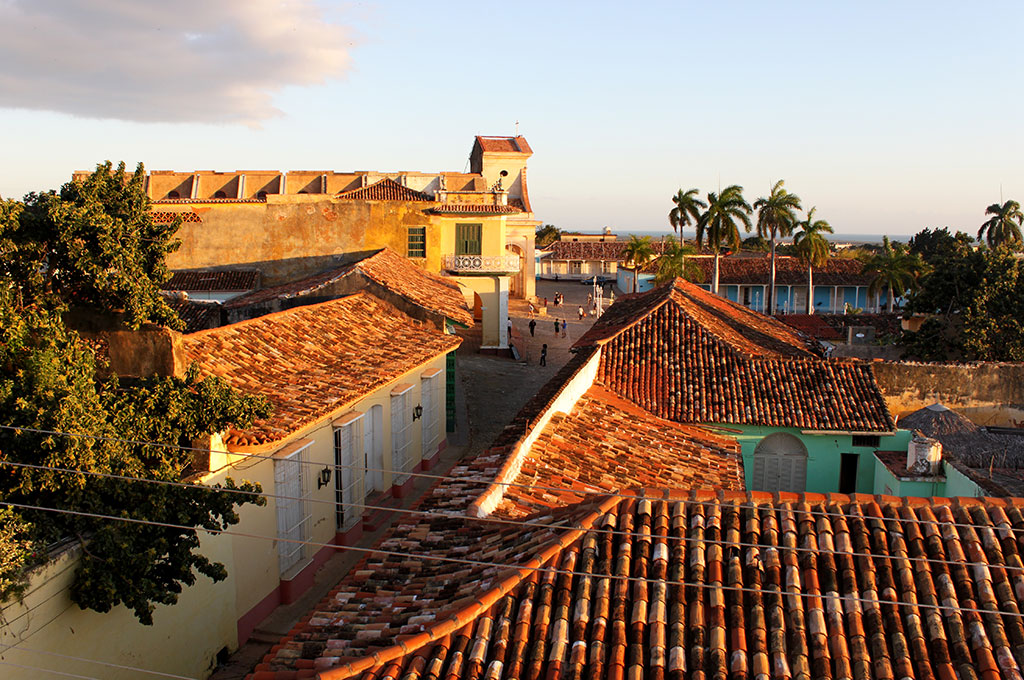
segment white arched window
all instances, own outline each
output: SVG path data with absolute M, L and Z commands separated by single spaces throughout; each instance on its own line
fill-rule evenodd
M 762 439 L 755 448 L 753 459 L 754 464 L 752 486 L 754 490 L 798 492 L 805 491 L 808 453 L 803 443 L 795 436 L 785 433 L 774 433 Z

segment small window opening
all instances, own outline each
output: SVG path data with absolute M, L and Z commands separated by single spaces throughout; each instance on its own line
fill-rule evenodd
M 176 199 L 180 198 L 180 195 L 178 191 L 174 190 L 173 190 L 168 193 L 168 198 L 172 199 Z
M 852 445 L 854 446 L 871 447 L 876 448 L 880 446 L 880 436 L 876 435 L 852 435 Z
M 226 193 L 220 190 L 215 192 L 214 197 L 219 199 L 226 198 Z

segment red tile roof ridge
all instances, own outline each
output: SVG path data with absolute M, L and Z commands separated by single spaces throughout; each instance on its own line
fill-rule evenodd
M 320 671 L 320 680 L 341 680 L 399 658 L 410 652 L 443 638 L 477 619 L 484 614 L 502 598 L 556 559 L 559 554 L 569 546 L 577 542 L 603 517 L 622 501 L 618 497 L 606 496 L 599 500 L 596 508 L 563 533 L 556 534 L 554 541 L 519 567 L 508 567 L 506 575 L 484 592 L 479 594 L 475 601 L 447 615 L 413 638 L 366 656 L 342 659 L 340 666 Z
M 492 502 L 499 503 L 509 483 L 513 482 L 518 475 L 524 460 L 529 456 L 529 447 L 524 446 L 525 440 L 540 426 L 540 422 L 553 407 L 570 383 L 575 378 L 587 367 L 592 354 L 579 353 L 544 386 L 547 387 L 559 380 L 560 386 L 541 404 L 527 403 L 516 417 L 513 422 L 529 410 L 537 411 L 528 417 L 530 422 L 521 434 L 512 442 L 503 442 L 502 446 L 510 449 L 511 455 L 506 456 L 491 483 L 468 506 L 467 515 L 481 517 L 491 513 L 483 507 Z M 543 386 L 539 393 L 545 392 Z
M 337 193 L 334 197 L 338 199 L 400 201 L 435 202 L 435 197 L 410 188 L 388 177 L 384 177 L 376 182 L 363 187 Z

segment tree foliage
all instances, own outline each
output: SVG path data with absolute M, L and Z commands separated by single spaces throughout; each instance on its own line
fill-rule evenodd
M 978 240 L 985 239 L 991 248 L 1002 246 L 1018 251 L 1024 244 L 1021 228 L 1024 223 L 1024 214 L 1021 210 L 1020 204 L 1016 201 L 1009 200 L 1001 204 L 992 204 L 986 208 L 985 215 L 993 215 L 980 228 L 978 234 Z
M 882 251 L 869 257 L 864 263 L 863 273 L 871 275 L 871 281 L 868 287 L 868 295 L 876 295 L 883 290 L 887 290 L 887 312 L 893 312 L 895 298 L 900 297 L 917 287 L 918 279 L 925 269 L 924 262 L 916 255 L 912 253 L 901 243 L 892 244 L 884 235 Z
M 718 293 L 719 281 L 719 264 L 720 252 L 723 246 L 735 251 L 740 247 L 739 225 L 743 225 L 744 231 L 749 232 L 752 227 L 750 216 L 752 208 L 743 197 L 741 185 L 730 185 L 719 193 L 712 192 L 708 193 L 707 208 L 697 221 L 696 238 L 698 246 L 702 248 L 706 245 L 714 255 L 714 268 L 712 286 L 712 292 Z
M 0 206 L 0 251 L 6 255 L 0 277 L 0 425 L 0 496 L 8 503 L 116 516 L 137 522 L 120 522 L 79 515 L 15 508 L 9 517 L 0 518 L 0 552 L 18 548 L 24 559 L 0 562 L 0 597 L 14 594 L 33 553 L 61 539 L 77 539 L 83 551 L 71 590 L 71 598 L 81 606 L 103 611 L 123 603 L 144 623 L 151 623 L 154 604 L 169 604 L 201 574 L 216 580 L 225 577 L 224 567 L 199 554 L 200 529 L 221 530 L 238 521 L 235 507 L 245 502 L 261 502 L 258 485 L 225 483 L 248 494 L 234 493 L 219 487 L 193 488 L 98 476 L 111 475 L 179 483 L 192 472 L 193 453 L 185 449 L 196 439 L 235 426 L 244 427 L 269 412 L 265 400 L 240 395 L 216 378 L 201 379 L 194 367 L 184 376 L 98 381 L 94 349 L 65 324 L 63 315 L 70 305 L 123 314 L 129 325 L 176 320 L 158 294 L 159 283 L 167 274 L 162 257 L 173 249 L 173 230 L 152 225 L 141 181 L 142 167 L 130 178 L 106 163 L 80 185 L 68 184 L 59 193 L 31 194 L 24 203 L 7 201 Z M 188 527 L 156 526 L 151 521 Z
M 1024 273 L 1021 261 L 1005 248 L 975 250 L 959 241 L 947 251 L 934 257 L 927 272 L 920 278 L 920 286 L 910 298 L 905 308 L 909 313 L 929 315 L 917 332 L 904 334 L 903 343 L 906 356 L 918 359 L 938 361 L 969 360 L 1024 361 Z
M 653 259 L 655 253 L 650 236 L 639 237 L 634 234 L 630 238 L 623 250 L 622 256 L 624 261 L 623 267 L 633 271 L 633 293 L 637 292 L 638 288 L 638 275 L 640 270 Z
M 673 229 L 682 236 L 682 229 L 691 224 L 696 224 L 700 217 L 701 211 L 707 207 L 706 203 L 698 198 L 699 190 L 691 189 L 685 192 L 680 188 L 676 195 L 671 198 L 674 204 L 668 215 L 669 222 Z
M 703 278 L 703 269 L 690 257 L 698 252 L 694 247 L 669 236 L 665 242 L 665 247 L 662 254 L 658 260 L 658 271 L 655 278 L 657 284 L 665 283 L 680 278 L 693 282 L 701 282 Z
M 830 251 L 828 242 L 824 234 L 833 232 L 832 228 L 827 221 L 815 218 L 816 207 L 812 207 L 807 213 L 805 220 L 798 222 L 795 227 L 799 230 L 794 237 L 793 249 L 796 255 L 808 268 L 808 282 L 807 313 L 812 315 L 814 311 L 813 294 L 813 269 L 822 267 L 827 263 Z
M 562 233 L 562 230 L 551 224 L 546 224 L 537 228 L 535 232 L 535 246 L 542 248 L 547 246 L 555 241 L 559 240 Z
M 790 236 L 798 221 L 797 212 L 802 209 L 800 197 L 785 190 L 783 179 L 774 184 L 768 197 L 760 197 L 752 206 L 757 212 L 757 235 L 763 239 L 767 238 L 770 251 L 770 268 L 767 305 L 768 314 L 775 312 L 776 265 L 776 238 Z

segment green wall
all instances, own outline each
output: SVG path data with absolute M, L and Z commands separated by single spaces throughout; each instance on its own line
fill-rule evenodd
M 912 435 L 908 430 L 899 430 L 893 435 L 881 436 L 880 446 L 853 446 L 851 434 L 802 434 L 800 429 L 724 424 L 709 424 L 708 426 L 736 439 L 740 443 L 743 458 L 746 487 L 753 490 L 753 454 L 758 443 L 769 435 L 779 432 L 790 434 L 800 440 L 808 451 L 806 491 L 821 493 L 838 492 L 841 453 L 859 453 L 856 491 L 862 493 L 874 493 L 876 466 L 875 449 L 888 450 L 906 450 Z
M 943 474 L 930 480 L 919 478 L 900 479 L 895 475 L 878 459 L 873 456 L 875 463 L 875 480 L 873 493 L 906 497 L 910 496 L 921 497 L 980 497 L 986 495 L 977 484 L 948 463 L 943 462 Z

